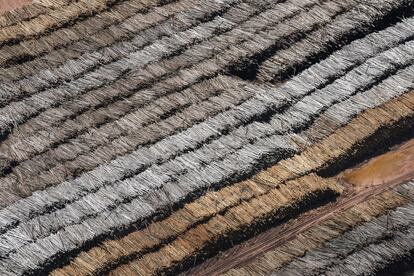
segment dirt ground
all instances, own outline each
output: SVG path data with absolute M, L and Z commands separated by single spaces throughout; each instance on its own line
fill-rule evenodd
M 31 2 L 31 0 L 0 0 L 0 14 L 4 14 L 3 13 L 17 8 L 27 4 Z
M 414 140 L 412 140 L 399 147 L 383 155 L 371 160 L 357 168 L 346 171 L 343 175 L 343 179 L 347 182 L 353 185 L 358 189 L 362 189 L 371 186 L 377 186 L 386 183 L 392 183 L 396 182 L 400 183 L 408 180 L 414 178 Z

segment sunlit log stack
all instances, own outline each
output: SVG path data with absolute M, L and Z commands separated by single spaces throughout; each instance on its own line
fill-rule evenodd
M 289 227 L 292 221 L 323 208 L 329 208 L 349 195 L 351 187 L 335 175 L 414 136 L 414 6 L 410 0 L 71 0 L 40 0 L 0 16 L 0 275 L 45 275 L 145 275 L 176 274 L 201 268 L 219 254 L 277 227 Z M 321 221 L 282 244 L 223 272 L 229 275 L 316 275 L 364 275 L 385 272 L 414 257 L 413 220 L 413 181 L 406 182 L 389 190 L 370 196 L 366 200 Z

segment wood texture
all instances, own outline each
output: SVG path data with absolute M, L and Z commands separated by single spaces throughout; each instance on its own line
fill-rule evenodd
M 411 149 L 402 155 L 390 153 L 379 163 L 362 165 L 360 173 L 349 173 L 348 169 L 414 136 L 414 7 L 410 0 L 222 0 L 39 0 L 0 15 L 0 275 L 150 275 L 187 273 L 200 275 L 223 273 L 242 275 L 277 273 L 291 275 L 312 274 L 319 270 L 334 275 L 343 269 L 349 276 L 359 272 L 347 263 L 357 259 L 362 260 L 361 273 L 386 271 L 400 260 L 409 260 L 413 252 L 410 241 L 405 248 L 401 245 L 412 217 L 403 219 L 398 212 L 410 213 Z M 381 222 L 387 212 L 399 222 L 388 240 Z M 397 170 L 405 171 L 394 181 L 388 181 Z M 355 244 L 359 236 L 368 239 L 360 246 Z M 347 242 L 357 247 L 342 248 L 338 244 Z M 372 173 L 382 174 L 373 183 Z M 402 164 L 390 164 L 397 157 Z M 327 250 L 333 260 L 323 257 Z

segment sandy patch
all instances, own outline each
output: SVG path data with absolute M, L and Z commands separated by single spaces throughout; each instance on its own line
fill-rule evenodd
M 398 182 L 400 183 L 414 178 L 414 139 L 407 142 L 394 150 L 372 159 L 359 167 L 344 172 L 343 179 L 347 182 L 359 188 L 362 188 L 379 185 L 386 183 L 393 183 Z
M 0 0 L 0 14 L 2 14 L 6 12 L 11 10 L 16 9 L 24 5 L 28 4 L 33 1 L 31 0 Z

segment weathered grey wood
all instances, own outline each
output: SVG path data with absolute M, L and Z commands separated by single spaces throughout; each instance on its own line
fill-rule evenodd
M 283 268 L 273 273 L 273 275 L 314 275 L 318 274 L 329 275 L 370 275 L 408 253 L 414 249 L 413 229 L 414 215 L 414 204 L 412 194 L 414 190 L 414 182 L 405 183 L 403 189 L 399 188 L 404 195 L 411 194 L 411 198 L 410 203 L 391 211 L 386 214 L 357 226 L 342 235 L 327 242 L 315 250 L 309 251 L 302 257 L 296 259 Z

